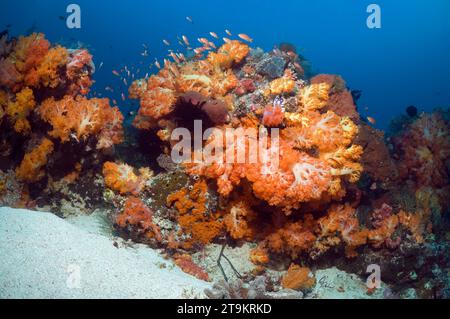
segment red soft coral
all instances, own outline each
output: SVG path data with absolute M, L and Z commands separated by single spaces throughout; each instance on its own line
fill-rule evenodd
M 115 225 L 120 231 L 124 232 L 133 238 L 148 241 L 147 240 L 160 242 L 162 238 L 159 227 L 153 223 L 152 219 L 153 213 L 140 199 L 131 196 L 126 200 L 123 212 L 116 216 L 115 221 Z

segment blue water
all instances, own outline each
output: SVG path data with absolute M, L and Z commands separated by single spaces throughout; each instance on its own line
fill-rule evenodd
M 10 23 L 10 35 L 24 34 L 33 27 L 35 31 L 44 32 L 51 41 L 65 43 L 79 41 L 90 46 L 97 66 L 103 61 L 103 67 L 95 75 L 95 92 L 120 100 L 120 92 L 126 92 L 126 86 L 110 72 L 126 65 L 140 67 L 147 70 L 140 72 L 142 77 L 148 72 L 156 72 L 155 68 L 149 70 L 145 67 L 157 57 L 161 60 L 167 53 L 168 47 L 162 43 L 162 38 L 172 42 L 172 48 L 177 48 L 176 36 L 186 35 L 193 42 L 200 36 L 207 36 L 209 31 L 215 31 L 220 37 L 225 36 L 224 29 L 228 29 L 234 33 L 245 33 L 254 38 L 253 45 L 269 50 L 282 41 L 293 43 L 301 54 L 310 60 L 315 71 L 342 75 L 351 89 L 359 89 L 364 92 L 358 104 L 361 115 L 369 115 L 377 119 L 377 127 L 384 128 L 393 117 L 402 113 L 408 105 L 416 105 L 420 110 L 429 111 L 438 106 L 450 107 L 450 1 L 446 0 L 377 0 L 368 1 L 358 0 L 291 0 L 263 1 L 259 0 L 181 1 L 174 0 L 158 1 L 141 0 L 121 1 L 80 0 L 64 1 L 38 0 L 2 0 L 0 4 L 0 30 Z M 82 11 L 82 30 L 69 30 L 60 16 L 66 16 L 66 6 L 71 3 L 80 4 Z M 379 4 L 382 11 L 382 29 L 368 29 L 366 25 L 366 7 L 371 3 Z M 143 42 L 149 46 L 150 57 L 142 58 Z M 112 95 L 103 89 L 108 85 L 115 87 L 116 93 Z M 124 110 L 130 107 L 130 100 L 122 106 Z M 191 16 L 194 23 L 189 23 L 185 16 Z

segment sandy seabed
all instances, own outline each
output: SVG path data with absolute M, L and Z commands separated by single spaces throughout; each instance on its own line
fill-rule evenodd
M 0 298 L 150 298 L 204 298 L 203 290 L 211 285 L 184 273 L 170 262 L 161 257 L 158 252 L 143 245 L 129 245 L 118 244 L 115 238 L 102 233 L 82 221 L 69 222 L 49 213 L 38 212 L 1 207 L 0 212 Z

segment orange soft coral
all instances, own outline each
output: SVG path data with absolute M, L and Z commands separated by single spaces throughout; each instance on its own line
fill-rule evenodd
M 280 125 L 283 121 L 285 112 L 282 106 L 274 105 L 270 105 L 269 103 L 264 110 L 262 121 L 262 124 L 267 127 L 276 127 Z
M 50 44 L 49 42 L 42 33 L 34 33 L 26 37 L 20 36 L 15 48 L 13 54 L 15 61 L 15 65 L 18 71 L 23 74 L 27 74 L 31 70 L 42 63 L 44 59 L 50 48 Z
M 43 60 L 37 67 L 31 70 L 25 77 L 25 85 L 36 87 L 40 85 L 51 88 L 55 88 L 61 83 L 60 78 L 60 70 L 68 63 L 69 54 L 66 48 L 60 46 L 56 46 L 48 51 Z
M 53 137 L 58 138 L 64 143 L 68 141 L 72 138 L 79 141 L 88 137 L 98 135 L 103 139 L 110 136 L 112 140 L 108 144 L 104 139 L 101 144 L 105 145 L 114 144 L 122 141 L 122 116 L 117 108 L 111 108 L 108 99 L 88 99 L 82 96 L 74 98 L 71 96 L 65 96 L 62 100 L 56 101 L 52 98 L 48 99 L 42 103 L 38 109 L 38 112 L 42 119 L 50 123 L 54 129 L 48 133 Z
M 316 236 L 313 231 L 313 226 L 315 222 L 310 214 L 306 214 L 303 221 L 289 222 L 278 228 L 272 233 L 265 238 L 261 245 L 261 247 L 273 253 L 278 254 L 286 255 L 294 259 L 298 258 L 303 252 L 307 252 L 313 245 L 316 240 Z
M 228 213 L 224 218 L 224 224 L 227 231 L 233 239 L 246 239 L 248 240 L 254 238 L 256 230 L 256 228 L 251 225 L 256 218 L 257 214 L 254 212 L 246 201 L 239 201 L 230 203 Z
M 309 289 L 314 286 L 316 282 L 315 278 L 309 268 L 305 267 L 301 267 L 295 264 L 291 264 L 287 272 L 283 277 L 281 281 L 281 285 L 286 289 L 291 289 L 298 290 Z
M 145 169 L 141 169 L 139 176 L 134 173 L 134 168 L 126 164 L 117 164 L 113 162 L 105 162 L 103 166 L 103 174 L 105 181 L 106 186 L 122 194 L 131 194 L 136 195 L 140 193 L 145 186 L 146 181 L 152 176 L 151 170 Z
M 233 63 L 238 63 L 242 61 L 249 53 L 249 46 L 237 40 L 232 40 L 225 44 L 220 47 L 217 53 L 211 52 L 208 56 L 208 61 L 213 65 L 219 66 L 223 68 L 230 68 Z
M 155 240 L 159 243 L 162 239 L 158 225 L 157 227 L 153 222 L 152 217 L 153 213 L 141 200 L 132 196 L 126 200 L 123 212 L 116 216 L 115 221 L 115 226 L 132 237 L 137 239 L 138 238 L 142 240 Z
M 43 168 L 46 164 L 48 159 L 48 155 L 53 152 L 53 143 L 48 138 L 44 138 L 39 145 L 29 153 L 26 154 L 20 165 L 16 170 L 16 175 L 19 180 L 29 182 L 36 182 L 43 178 L 45 175 Z
M 243 179 L 250 181 L 255 196 L 266 201 L 273 206 L 281 206 L 288 212 L 294 208 L 298 208 L 302 202 L 307 202 L 321 199 L 328 192 L 332 195 L 342 194 L 341 179 L 348 177 L 349 182 L 357 182 L 363 167 L 358 162 L 362 150 L 360 146 L 350 145 L 358 129 L 349 119 L 337 117 L 332 111 L 327 113 L 314 115 L 313 123 L 307 128 L 310 147 L 314 146 L 321 152 L 318 157 L 313 157 L 302 151 L 293 148 L 282 131 L 282 137 L 279 141 L 278 153 L 272 151 L 272 147 L 259 147 L 257 157 L 254 148 L 249 147 L 249 141 L 258 140 L 257 134 L 252 135 L 246 130 L 229 130 L 225 128 L 217 128 L 205 144 L 205 151 L 199 156 L 201 163 L 189 162 L 185 166 L 189 174 L 196 174 L 216 179 L 219 193 L 224 196 L 228 196 L 236 185 Z M 225 151 L 220 158 L 215 155 L 210 159 L 208 149 L 224 149 Z M 242 163 L 237 161 L 238 153 L 244 153 L 246 157 Z M 257 161 L 248 161 L 252 158 Z
M 33 92 L 30 88 L 26 87 L 16 94 L 15 102 L 9 102 L 6 109 L 6 113 L 13 125 L 15 131 L 24 135 L 30 132 L 31 128 L 30 124 L 27 118 L 30 113 L 35 107 L 35 102 Z
M 184 188 L 174 193 L 170 194 L 167 198 L 167 205 L 175 207 L 179 213 L 178 218 L 178 222 L 184 233 L 190 236 L 183 244 L 184 248 L 188 249 L 192 248 L 196 245 L 204 245 L 210 243 L 213 239 L 219 235 L 223 227 L 222 222 L 218 220 L 216 214 L 208 214 L 206 206 L 207 186 L 205 181 L 200 180 L 190 188 Z
M 337 245 L 342 241 L 346 244 L 346 257 L 352 257 L 356 256 L 356 248 L 366 243 L 369 235 L 367 229 L 361 227 L 357 218 L 355 209 L 348 204 L 344 205 L 333 205 L 328 211 L 327 215 L 318 220 L 317 241 L 314 245 L 315 249 L 322 253 L 326 251 L 330 248 Z

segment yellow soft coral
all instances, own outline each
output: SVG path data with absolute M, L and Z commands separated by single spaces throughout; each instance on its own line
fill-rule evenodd
M 273 80 L 269 85 L 269 93 L 275 95 L 276 95 L 284 93 L 290 93 L 294 90 L 295 86 L 295 79 L 292 73 L 288 68 L 285 72 L 283 77 Z
M 45 172 L 43 168 L 46 164 L 48 159 L 48 155 L 53 152 L 54 145 L 52 141 L 46 138 L 44 138 L 39 145 L 29 153 L 26 154 L 20 165 L 16 170 L 16 175 L 19 180 L 27 182 L 36 182 L 40 180 L 45 176 Z
M 31 129 L 30 123 L 28 122 L 27 118 L 30 113 L 34 108 L 36 103 L 35 102 L 33 92 L 30 88 L 26 87 L 16 94 L 15 102 L 9 102 L 6 109 L 6 113 L 14 126 L 14 130 L 18 133 L 25 134 L 29 133 Z
M 301 89 L 299 97 L 300 105 L 300 110 L 305 111 L 311 111 L 318 110 L 324 107 L 328 101 L 329 95 L 330 85 L 326 83 L 321 83 L 317 84 L 311 84 Z

